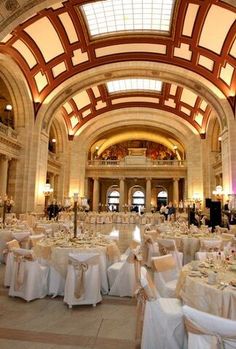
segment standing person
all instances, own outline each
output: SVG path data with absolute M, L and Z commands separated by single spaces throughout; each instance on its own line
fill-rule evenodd
M 49 218 L 49 220 L 53 219 L 55 219 L 53 220 L 58 219 L 59 207 L 57 204 L 56 200 L 52 200 L 54 201 L 49 205 L 47 210 Z
M 169 219 L 168 218 L 169 210 L 169 206 L 167 205 L 166 204 L 164 212 L 165 220 Z
M 183 213 L 184 209 L 184 204 L 182 200 L 180 200 L 178 207 L 179 213 Z
M 175 207 L 174 207 L 172 202 L 169 202 L 168 208 L 169 206 L 168 211 L 168 220 L 170 220 L 171 216 L 175 217 L 176 210 Z

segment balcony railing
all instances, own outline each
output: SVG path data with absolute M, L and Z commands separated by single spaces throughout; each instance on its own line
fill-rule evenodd
M 0 122 L 0 133 L 8 137 L 11 137 L 15 139 L 16 141 L 17 137 L 17 132 L 9 126 L 7 126 L 4 124 Z
M 87 164 L 90 167 L 140 167 L 144 166 L 151 167 L 160 167 L 164 166 L 181 167 L 185 167 L 186 165 L 186 161 L 184 160 L 153 160 L 146 158 L 145 161 L 140 161 L 135 162 L 135 158 L 132 162 L 127 162 L 123 159 L 121 160 L 89 160 Z

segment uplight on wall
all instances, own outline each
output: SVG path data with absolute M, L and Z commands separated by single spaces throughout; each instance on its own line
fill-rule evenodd
M 213 195 L 215 195 L 217 200 L 222 200 L 223 197 L 225 193 L 221 185 L 216 186 L 216 188 L 213 192 L 212 191 Z
M 215 195 L 224 195 L 224 191 L 221 185 L 217 185 L 219 186 L 216 186 L 216 188 L 212 193 Z

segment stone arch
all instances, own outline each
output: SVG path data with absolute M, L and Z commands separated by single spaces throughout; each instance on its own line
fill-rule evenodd
M 109 80 L 126 77 L 133 77 L 133 76 L 159 79 L 166 82 L 174 83 L 187 88 L 206 100 L 212 107 L 215 111 L 219 119 L 222 130 L 228 127 L 228 120 L 233 120 L 234 117 L 232 109 L 228 101 L 219 89 L 206 79 L 196 73 L 190 72 L 183 68 L 168 65 L 163 63 L 147 62 L 140 61 L 136 62 L 128 62 L 130 63 L 124 62 L 114 63 L 90 69 L 72 77 L 57 87 L 45 100 L 38 113 L 37 121 L 38 127 L 42 127 L 43 121 L 46 128 L 49 123 L 50 119 L 53 115 L 60 107 L 64 103 L 67 98 L 71 97 L 77 92 L 81 91 L 94 85 L 104 83 Z
M 8 89 L 13 105 L 15 121 L 15 128 L 29 127 L 33 127 L 34 121 L 34 113 L 33 104 L 29 89 L 25 78 L 19 67 L 11 58 L 4 55 L 0 54 L 0 76 L 4 81 Z

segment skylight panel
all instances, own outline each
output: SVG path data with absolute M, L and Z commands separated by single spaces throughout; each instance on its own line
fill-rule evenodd
M 130 79 L 116 80 L 108 82 L 107 83 L 107 88 L 110 94 L 111 93 L 121 92 L 128 91 L 141 91 L 139 90 L 146 91 L 155 91 L 160 92 L 162 89 L 162 81 L 150 79 L 142 79 L 138 78 L 140 79 Z
M 109 33 L 128 31 L 153 31 L 151 30 L 169 32 L 175 0 L 105 0 L 107 1 L 102 1 L 86 4 L 81 7 L 87 21 L 91 36 L 102 35 Z

